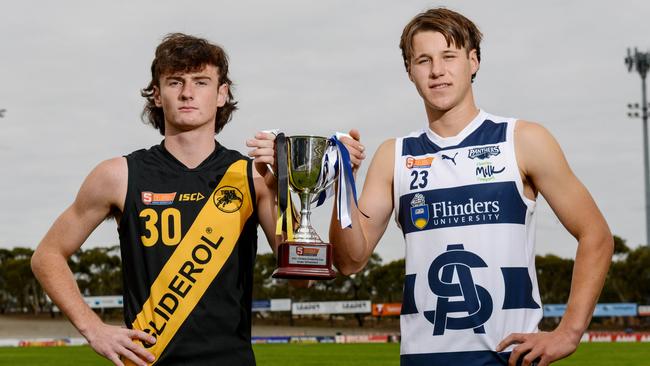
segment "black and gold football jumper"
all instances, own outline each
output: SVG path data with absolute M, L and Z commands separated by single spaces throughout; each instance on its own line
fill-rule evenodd
M 239 153 L 217 145 L 213 153 L 194 169 L 187 168 L 165 149 L 163 144 L 137 151 L 127 156 L 128 170 L 128 189 L 119 228 L 123 266 L 124 296 L 124 315 L 127 326 L 155 335 L 157 342 L 153 345 L 143 345 L 157 357 L 154 365 L 254 365 L 255 361 L 251 346 L 251 302 L 253 268 L 257 246 L 257 220 L 254 189 L 250 161 Z

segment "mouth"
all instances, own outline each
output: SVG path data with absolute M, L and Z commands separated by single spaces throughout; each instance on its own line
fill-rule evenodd
M 189 106 L 184 106 L 177 109 L 182 112 L 188 112 L 192 111 L 197 110 L 197 108 Z
M 430 84 L 429 87 L 431 89 L 443 89 L 451 86 L 453 84 L 449 83 L 436 83 L 434 84 Z

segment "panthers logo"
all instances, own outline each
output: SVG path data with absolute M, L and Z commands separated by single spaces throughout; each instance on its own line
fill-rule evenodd
M 235 212 L 239 210 L 243 203 L 243 196 L 242 192 L 238 189 L 234 187 L 230 186 L 223 186 L 216 191 L 213 197 L 214 203 L 218 209 L 224 212 L 229 213 Z

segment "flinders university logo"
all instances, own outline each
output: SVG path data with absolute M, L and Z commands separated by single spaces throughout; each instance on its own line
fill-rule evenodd
M 469 149 L 468 154 L 469 159 L 474 159 L 476 158 L 480 160 L 484 160 L 489 158 L 492 156 L 496 156 L 500 154 L 500 150 L 498 145 L 491 146 L 486 146 L 477 148 L 473 148 Z
M 398 219 L 404 234 L 425 230 L 434 230 L 444 228 L 471 225 L 500 224 L 525 224 L 527 207 L 521 198 L 514 181 L 500 182 L 493 182 L 472 184 L 464 186 L 436 189 L 405 194 L 399 198 L 399 208 Z
M 472 275 L 471 269 L 488 267 L 486 263 L 476 254 L 465 250 L 463 244 L 447 245 L 447 251 L 438 256 L 432 263 L 428 272 L 428 280 L 430 289 L 438 298 L 435 310 L 424 311 L 425 318 L 434 325 L 433 335 L 443 335 L 446 329 L 454 330 L 471 329 L 477 334 L 484 334 L 485 330 L 483 324 L 490 319 L 493 309 L 493 303 L 489 292 L 484 288 L 475 284 Z M 462 316 L 450 316 L 459 314 Z
M 411 219 L 414 226 L 421 230 L 427 225 L 429 217 L 429 212 L 424 195 L 418 193 L 414 195 L 414 196 L 410 203 L 411 205 Z

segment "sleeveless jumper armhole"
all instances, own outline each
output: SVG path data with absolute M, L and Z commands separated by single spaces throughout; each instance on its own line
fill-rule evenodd
M 401 171 L 398 168 L 398 164 L 402 162 L 401 156 L 402 154 L 403 138 L 395 138 L 394 156 L 393 177 L 393 194 L 394 220 L 398 228 L 402 229 L 399 220 L 400 205 L 399 198 L 401 185 L 400 184 L 400 177 L 399 175 Z
M 532 200 L 525 196 L 524 191 L 523 179 L 519 170 L 519 165 L 517 159 L 516 146 L 515 133 L 515 129 L 519 121 L 518 119 L 511 119 L 508 121 L 507 134 L 507 141 L 511 142 L 509 144 L 512 149 L 512 153 L 511 155 L 513 160 L 512 162 L 513 166 L 517 167 L 517 173 L 515 179 L 515 184 L 523 202 L 533 211 L 536 205 L 536 200 Z
M 247 164 L 246 171 L 247 177 L 247 181 L 249 186 L 249 190 L 251 197 L 253 209 L 254 216 L 256 217 L 256 221 L 259 222 L 257 204 L 257 199 L 254 182 L 253 168 L 254 162 L 250 159 L 246 158 Z
M 134 188 L 133 185 L 134 185 L 131 178 L 133 177 L 132 171 L 134 168 L 134 161 L 131 155 L 124 155 L 127 165 L 127 190 L 123 202 L 123 208 L 120 219 L 118 223 L 118 231 L 121 231 L 123 227 L 125 219 L 128 215 L 130 208 L 128 204 L 130 202 L 129 198 L 132 193 Z

